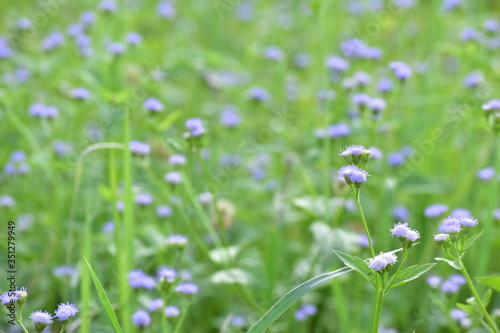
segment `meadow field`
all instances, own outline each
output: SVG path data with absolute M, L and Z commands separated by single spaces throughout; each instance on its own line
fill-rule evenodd
M 79 0 L 0 1 L 0 332 L 165 333 L 307 332 L 316 333 L 499 332 L 500 320 L 500 69 L 500 1 L 491 0 Z

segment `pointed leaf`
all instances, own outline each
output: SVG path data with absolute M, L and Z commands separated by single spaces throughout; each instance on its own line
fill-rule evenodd
M 493 276 L 489 276 L 481 277 L 477 278 L 478 281 L 483 284 L 489 287 L 498 292 L 500 292 L 500 276 L 496 276 L 491 275 Z
M 443 261 L 447 263 L 452 267 L 458 270 L 460 270 L 462 267 L 462 265 L 460 261 L 460 258 L 457 258 L 457 259 L 453 261 L 444 258 L 440 258 L 438 257 L 434 260 Z
M 484 230 L 482 230 L 482 231 L 475 235 L 469 238 L 465 241 L 464 247 L 462 251 L 463 252 L 465 251 L 472 246 L 475 241 L 483 234 Z
M 485 307 L 487 307 L 491 299 L 492 294 L 493 290 L 488 288 L 485 293 L 484 293 L 482 297 L 482 301 Z
M 429 263 L 431 264 L 417 265 L 411 266 L 401 270 L 395 278 L 391 286 L 388 287 L 387 290 L 397 287 L 415 279 L 426 273 L 428 271 L 437 264 L 435 263 Z
M 377 282 L 375 272 L 369 268 L 368 263 L 363 260 L 357 257 L 351 256 L 345 253 L 333 249 L 334 252 L 345 265 L 357 271 L 366 279 L 375 286 Z
M 94 271 L 89 263 L 86 258 L 84 258 L 90 272 L 100 299 L 103 306 L 106 312 L 114 330 L 117 333 L 123 333 L 115 313 L 110 301 L 103 287 Z
M 311 279 L 301 284 L 290 291 L 281 298 L 250 328 L 247 333 L 262 333 L 290 307 L 298 300 L 307 293 L 328 281 L 351 271 L 352 269 L 344 267 L 332 272 L 322 274 Z

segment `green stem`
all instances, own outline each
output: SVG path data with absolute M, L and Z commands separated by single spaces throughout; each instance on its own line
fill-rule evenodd
M 369 231 L 364 213 L 361 205 L 359 196 L 360 194 L 360 189 L 359 189 L 354 190 L 353 188 L 355 195 L 357 206 L 359 210 L 363 224 L 363 227 L 368 240 L 370 251 L 373 258 L 375 255 L 375 253 L 371 238 Z
M 23 319 L 16 318 L 16 321 L 22 329 L 24 333 L 29 333 L 28 331 L 22 323 L 21 319 L 22 320 Z
M 466 279 L 469 287 L 477 303 L 491 329 L 496 333 L 500 333 L 495 323 L 487 311 L 474 285 L 465 267 L 461 261 L 460 259 L 461 269 L 461 271 L 464 276 Z
M 391 277 L 387 286 L 384 291 L 384 293 L 387 293 L 388 290 L 392 284 L 394 280 L 397 276 L 399 272 L 403 266 L 408 254 L 407 249 L 406 249 L 403 244 L 403 258 L 400 263 L 397 270 Z
M 374 320 L 373 321 L 373 327 L 372 332 L 374 333 L 378 333 L 378 329 L 379 325 L 381 312 L 382 307 L 382 303 L 384 292 L 382 287 L 381 290 L 378 291 L 376 303 Z
M 65 329 L 66 329 L 67 323 L 63 323 L 59 332 L 60 333 L 64 333 Z

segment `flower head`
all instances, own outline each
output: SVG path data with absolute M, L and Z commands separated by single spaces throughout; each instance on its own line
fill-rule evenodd
M 72 317 L 75 316 L 78 311 L 78 309 L 74 304 L 68 303 L 62 303 L 58 305 L 58 309 L 55 311 L 55 315 L 56 319 L 60 321 L 64 321 L 68 320 Z
M 144 101 L 143 105 L 144 109 L 151 111 L 158 112 L 163 111 L 164 107 L 162 103 L 158 100 L 154 98 L 148 98 L 148 99 Z
M 429 206 L 424 210 L 424 215 L 429 218 L 436 217 L 440 216 L 448 210 L 448 206 L 440 204 L 437 204 Z
M 163 308 L 164 304 L 164 303 L 163 299 L 159 298 L 155 299 L 154 299 L 148 304 L 148 308 L 150 312 L 153 312 L 161 308 Z
M 460 224 L 462 227 L 469 228 L 474 226 L 478 224 L 478 222 L 476 218 L 475 220 L 472 216 L 470 217 L 463 217 L 459 219 Z
M 164 315 L 168 318 L 176 317 L 180 315 L 180 310 L 175 306 L 171 305 L 166 307 L 165 307 L 164 311 Z
M 445 233 L 441 233 L 439 234 L 435 234 L 434 236 L 434 240 L 437 242 L 446 242 L 449 238 L 449 234 Z
M 199 136 L 205 133 L 205 129 L 204 129 L 202 120 L 199 118 L 190 118 L 192 119 L 188 119 L 185 123 L 186 128 L 189 130 L 192 136 Z
M 144 310 L 137 310 L 132 316 L 132 321 L 136 327 L 148 327 L 151 323 L 151 318 L 149 314 L 149 313 Z
M 397 256 L 395 254 L 391 253 L 380 253 L 380 254 L 376 256 L 373 258 L 369 259 L 368 266 L 372 269 L 380 273 L 385 273 L 391 266 L 395 264 L 397 260 Z
M 389 68 L 393 70 L 394 75 L 398 78 L 402 80 L 404 80 L 411 76 L 412 72 L 411 68 L 406 64 L 402 62 L 397 61 L 395 62 L 391 62 L 389 66 Z
M 370 150 L 364 148 L 364 146 L 358 145 L 353 145 L 345 148 L 339 155 L 345 157 L 347 163 L 357 165 L 361 165 L 362 168 L 367 162 L 371 154 Z
M 30 319 L 33 321 L 36 331 L 40 333 L 44 330 L 46 326 L 52 324 L 53 322 L 52 317 L 48 312 L 40 310 L 37 311 L 32 313 L 31 314 Z
M 135 289 L 142 288 L 147 289 L 151 289 L 155 288 L 155 283 L 152 277 L 149 276 L 142 271 L 140 270 L 134 270 L 130 272 L 129 272 L 127 276 L 129 281 L 130 286 Z
M 341 168 L 338 172 L 339 175 L 343 176 L 347 183 L 350 184 L 354 183 L 356 187 L 360 187 L 365 181 L 366 183 L 367 177 L 370 175 L 366 171 L 361 169 L 354 165 L 349 165 Z
M 447 217 L 449 218 L 444 219 L 441 224 L 439 228 L 439 231 L 443 233 L 457 233 L 461 231 L 461 224 L 459 219 L 451 217 Z
M 137 141 L 134 140 L 129 143 L 130 150 L 133 154 L 138 155 L 146 155 L 150 153 L 152 151 L 151 150 L 150 146 L 146 143 L 141 142 Z
M 185 294 L 196 294 L 198 291 L 198 285 L 197 285 L 193 283 L 185 282 L 180 284 L 175 288 L 176 293 L 177 292 L 179 292 Z

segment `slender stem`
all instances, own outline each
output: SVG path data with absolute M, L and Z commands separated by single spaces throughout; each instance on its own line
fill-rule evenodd
M 373 321 L 373 328 L 372 332 L 374 333 L 378 333 L 378 330 L 381 312 L 382 307 L 382 303 L 384 292 L 382 287 L 381 290 L 378 291 L 376 304 L 374 320 Z
M 384 291 L 386 293 L 392 284 L 394 280 L 397 276 L 399 272 L 403 266 L 408 254 L 407 250 L 404 246 L 403 248 L 403 258 L 400 263 L 397 270 L 391 277 L 387 286 Z
M 360 213 L 363 224 L 364 230 L 368 240 L 370 251 L 373 258 L 375 255 L 375 253 L 371 238 L 369 231 L 364 213 L 361 205 L 359 196 L 360 192 L 360 189 L 355 189 L 357 190 L 352 189 L 355 193 L 356 202 Z
M 464 276 L 466 279 L 469 287 L 476 301 L 484 315 L 487 322 L 490 326 L 490 327 L 495 333 L 499 333 L 499 331 L 495 323 L 487 311 L 474 285 L 465 267 L 461 261 L 460 260 L 461 266 L 461 271 Z
M 68 323 L 63 323 L 59 332 L 59 333 L 63 333 L 65 331 L 67 324 Z
M 24 333 L 29 333 L 23 324 L 21 320 L 23 319 L 16 318 L 16 321 L 22 329 Z

